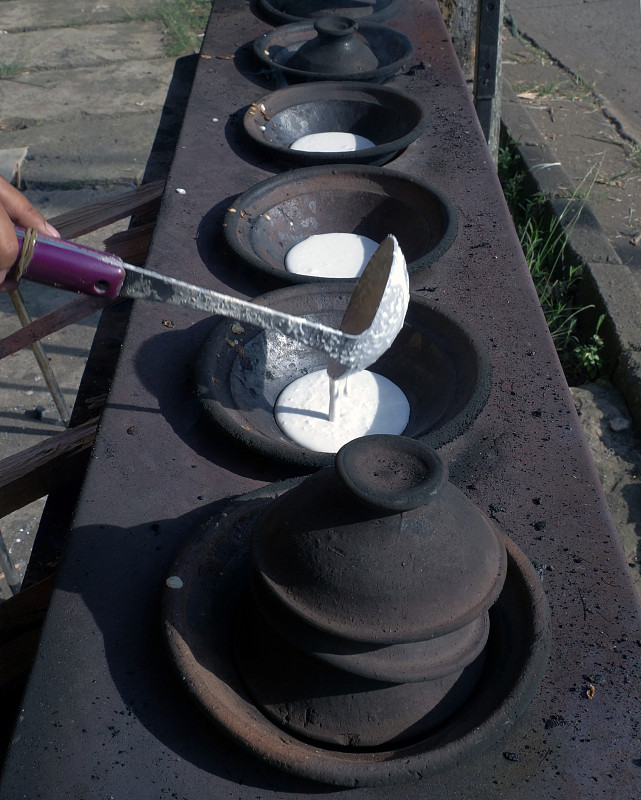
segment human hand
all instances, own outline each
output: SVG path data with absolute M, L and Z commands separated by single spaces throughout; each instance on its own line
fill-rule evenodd
M 14 229 L 14 224 L 34 228 L 41 232 L 60 239 L 60 235 L 31 204 L 26 197 L 0 176 L 0 291 L 9 291 L 17 285 L 15 281 L 9 280 L 5 281 L 8 272 L 17 260 L 19 251 L 18 241 Z

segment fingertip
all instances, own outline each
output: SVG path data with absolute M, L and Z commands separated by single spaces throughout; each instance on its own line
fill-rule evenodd
M 56 238 L 60 239 L 61 237 L 60 233 L 51 224 L 47 222 L 45 222 L 45 230 L 47 234 L 55 238 Z

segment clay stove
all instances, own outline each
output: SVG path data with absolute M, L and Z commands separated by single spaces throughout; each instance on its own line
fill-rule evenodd
M 547 596 L 551 610 L 551 646 L 547 674 L 526 710 L 520 709 L 518 693 L 473 692 L 474 710 L 447 730 L 428 765 L 424 754 L 407 744 L 407 770 L 429 777 L 394 788 L 395 795 L 421 800 L 582 798 L 636 798 L 639 794 L 639 605 L 570 399 L 466 89 L 435 0 L 405 0 L 400 11 L 385 23 L 413 41 L 414 54 L 392 83 L 427 104 L 431 115 L 424 134 L 389 164 L 393 169 L 429 182 L 446 194 L 458 212 L 459 234 L 439 260 L 410 278 L 413 294 L 459 317 L 484 343 L 493 367 L 488 399 L 472 425 L 438 449 L 454 484 L 508 536 L 506 588 L 514 586 L 501 627 L 490 618 L 490 643 L 493 628 L 522 632 L 509 642 L 529 653 L 527 637 L 537 626 L 510 617 L 511 610 L 529 607 L 521 599 L 538 590 Z M 159 599 L 178 552 L 207 541 L 208 520 L 239 515 L 222 551 L 195 553 L 204 584 L 217 587 L 198 608 L 225 621 L 247 583 L 245 522 L 274 498 L 276 484 L 291 479 L 292 467 L 258 454 L 250 457 L 221 430 L 203 426 L 203 410 L 193 391 L 194 364 L 216 321 L 186 310 L 154 307 L 135 304 L 73 525 L 71 539 L 3 774 L 0 797 L 63 797 L 67 800 L 137 795 L 142 800 L 164 797 L 291 800 L 295 796 L 332 800 L 346 793 L 272 766 L 218 732 L 177 681 L 159 631 Z M 254 297 L 260 291 L 255 274 L 242 269 L 226 247 L 221 231 L 229 200 L 275 174 L 274 160 L 247 147 L 241 120 L 250 104 L 277 88 L 252 57 L 252 43 L 270 28 L 242 2 L 217 0 L 206 35 L 147 266 L 207 287 Z M 228 690 L 223 709 L 241 725 L 246 721 L 235 704 L 236 686 L 213 625 L 208 640 L 197 652 L 197 666 Z M 326 746 L 304 744 L 282 730 L 276 761 L 290 758 L 325 769 Z M 386 769 L 384 754 L 332 751 L 333 768 L 354 776 L 354 757 L 367 762 L 359 779 Z M 254 753 L 274 741 L 254 711 Z M 506 667 L 500 686 L 512 686 L 523 669 L 511 666 L 498 649 L 495 659 Z M 490 724 L 510 731 L 478 754 Z M 363 800 L 389 799 L 390 789 L 360 786 Z M 534 570 L 534 581 L 510 581 L 510 571 L 524 576 L 528 562 Z

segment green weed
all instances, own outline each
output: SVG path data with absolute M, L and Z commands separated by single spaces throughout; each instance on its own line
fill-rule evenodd
M 25 65 L 21 63 L 17 62 L 0 62 L 0 79 L 12 77 L 24 71 Z
M 211 0 L 158 0 L 156 5 L 165 33 L 165 47 L 169 56 L 178 56 L 197 51 L 198 47 L 198 34 L 203 32 L 206 23 L 211 9 Z
M 573 383 L 597 376 L 601 368 L 600 356 L 603 343 L 598 335 L 599 323 L 593 333 L 584 337 L 579 324 L 588 308 L 576 305 L 575 298 L 582 271 L 581 265 L 573 262 L 568 251 L 567 232 L 576 222 L 596 178 L 590 172 L 570 199 L 574 201 L 583 196 L 577 208 L 576 203 L 569 203 L 565 211 L 560 217 L 550 214 L 545 196 L 529 194 L 526 188 L 526 174 L 515 145 L 512 141 L 499 151 L 499 175 L 529 269 L 554 343 L 568 380 Z M 566 213 L 574 215 L 570 220 L 564 218 Z
M 574 354 L 581 366 L 592 379 L 598 378 L 602 367 L 601 357 L 601 353 L 604 346 L 604 340 L 597 334 L 605 318 L 605 315 L 600 315 L 594 333 L 587 342 L 577 345 L 574 350 Z

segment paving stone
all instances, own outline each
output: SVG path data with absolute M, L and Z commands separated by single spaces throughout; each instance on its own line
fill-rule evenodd
M 31 188 L 77 188 L 92 183 L 135 184 L 142 176 L 160 118 L 160 109 L 131 114 L 86 116 L 81 124 L 57 122 L 2 134 L 0 138 L 3 147 L 29 146 L 29 153 L 22 167 L 22 177 Z
M 123 2 L 108 0 L 93 1 L 83 0 L 33 0 L 29 2 L 22 0 L 0 0 L 0 28 L 7 32 L 24 31 L 57 27 L 68 27 L 99 23 L 128 21 L 157 16 L 157 0 L 127 0 Z
M 99 67 L 31 73 L 18 81 L 7 81 L 2 87 L 3 129 L 31 127 L 55 120 L 70 121 L 72 117 L 84 117 L 88 114 L 117 114 L 162 108 L 173 69 L 173 60 L 164 59 L 127 61 Z
M 43 70 L 86 67 L 137 59 L 154 59 L 164 57 L 162 27 L 159 21 L 131 22 L 83 26 L 75 28 L 59 28 L 18 33 L 2 34 L 2 63 L 15 65 L 21 69 L 15 79 L 23 80 L 26 74 Z

